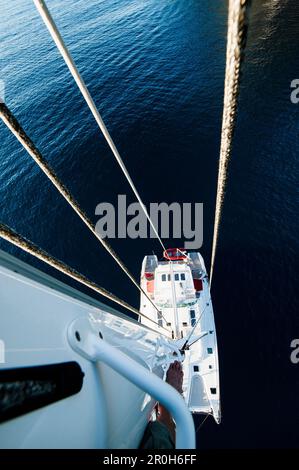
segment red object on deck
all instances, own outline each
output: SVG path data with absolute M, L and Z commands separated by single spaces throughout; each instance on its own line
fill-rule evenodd
M 196 291 L 202 291 L 203 289 L 203 285 L 202 280 L 198 279 L 193 279 L 194 285 Z
M 175 261 L 179 260 L 183 260 L 187 258 L 186 250 L 183 248 L 169 248 L 163 252 L 163 257 L 168 260 Z

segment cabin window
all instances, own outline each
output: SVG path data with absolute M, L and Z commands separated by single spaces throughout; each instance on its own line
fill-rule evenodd
M 162 319 L 162 312 L 158 311 L 157 314 L 157 316 L 158 320 Z
M 195 372 L 199 372 L 199 366 L 195 365 L 197 366 L 193 366 L 194 373 Z
M 171 326 L 171 322 L 167 322 L 167 325 L 168 327 Z
M 177 274 L 174 275 L 175 281 L 179 281 L 179 274 L 175 273 Z
M 162 274 L 162 281 L 166 281 L 166 274 Z
M 172 280 L 171 279 L 171 277 L 169 273 L 168 275 L 168 281 Z
M 195 326 L 196 322 L 195 314 L 195 310 L 190 310 L 190 316 L 191 322 L 191 326 Z
M 159 319 L 158 321 L 158 325 L 162 327 L 163 325 L 163 321 Z
M 186 278 L 184 273 L 183 273 L 180 275 L 181 279 L 181 280 L 185 281 Z
M 210 388 L 211 394 L 216 394 L 217 393 L 217 389 L 215 388 Z
M 212 354 L 213 353 L 213 349 L 209 347 L 208 349 L 207 347 L 207 350 L 208 354 Z
M 182 324 L 185 328 L 186 326 L 187 328 L 188 324 L 187 322 L 183 322 Z

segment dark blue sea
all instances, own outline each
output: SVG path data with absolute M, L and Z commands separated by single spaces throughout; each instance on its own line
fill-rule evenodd
M 288 0 L 253 0 L 252 4 L 245 60 L 243 64 L 238 116 L 213 281 L 212 291 L 219 345 L 223 421 L 219 427 L 209 419 L 197 433 L 198 448 L 250 448 L 299 447 L 299 366 L 290 362 L 290 342 L 299 335 L 298 274 L 298 247 L 299 106 L 290 102 L 291 81 L 299 77 L 299 3 Z M 85 0 L 71 1 L 49 0 L 48 5 L 145 203 L 156 202 L 202 202 L 204 206 L 204 241 L 201 251 L 208 266 L 210 261 L 220 140 L 225 62 L 227 3 L 220 0 Z M 0 79 L 4 81 L 6 102 L 36 145 L 95 223 L 95 206 L 102 201 L 116 203 L 118 194 L 127 194 L 128 203 L 135 200 L 120 170 L 32 2 L 25 0 L 1 1 L 0 39 L 1 72 Z M 140 304 L 138 292 L 105 252 L 4 125 L 0 123 L 0 186 L 1 220 L 43 248 L 134 305 Z M 110 241 L 137 279 L 143 256 L 154 251 L 161 254 L 156 240 L 122 239 Z M 1 241 L 2 248 L 51 273 L 50 269 Z M 183 240 L 168 241 L 167 246 L 181 245 Z

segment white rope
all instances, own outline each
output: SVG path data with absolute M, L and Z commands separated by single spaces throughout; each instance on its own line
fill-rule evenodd
M 99 113 L 97 108 L 88 90 L 86 85 L 77 68 L 66 46 L 44 0 L 33 0 L 36 7 L 45 24 L 71 73 L 94 117 L 109 146 L 113 153 L 126 178 L 138 201 L 152 228 L 164 251 L 165 247 L 160 237 L 136 188 L 120 155 L 110 135 L 102 118 Z
M 196 430 L 196 435 L 197 433 L 202 427 L 210 415 L 211 417 L 212 415 L 212 413 L 207 413 L 206 417 L 204 419 L 199 425 Z
M 217 245 L 226 183 L 229 158 L 231 153 L 233 133 L 235 126 L 240 77 L 240 68 L 243 50 L 246 38 L 247 27 L 246 22 L 246 8 L 249 0 L 229 0 L 228 30 L 227 37 L 226 64 L 223 112 L 219 163 L 216 204 L 212 250 L 210 276 L 210 284 L 212 280 Z
M 169 262 L 170 268 L 170 272 L 172 295 L 172 301 L 174 310 L 175 326 L 176 338 L 179 338 L 180 331 L 179 330 L 179 321 L 177 304 L 176 291 L 174 276 L 173 267 L 173 263 L 171 259 Z

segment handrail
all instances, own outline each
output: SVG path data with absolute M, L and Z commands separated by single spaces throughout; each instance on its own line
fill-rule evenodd
M 75 351 L 79 353 L 92 362 L 101 361 L 135 385 L 147 393 L 164 406 L 169 412 L 173 418 L 176 424 L 176 449 L 195 449 L 195 432 L 193 419 L 182 396 L 171 386 L 124 353 L 119 349 L 112 346 L 104 340 L 99 338 L 90 328 L 86 328 L 86 318 L 76 320 L 71 324 L 68 333 L 68 337 L 71 345 Z M 78 332 L 80 336 L 80 340 L 78 340 Z

